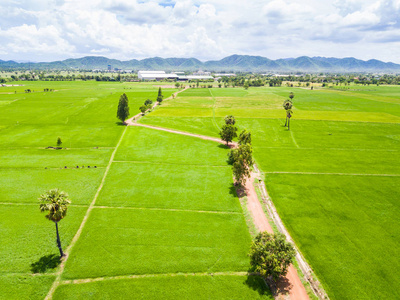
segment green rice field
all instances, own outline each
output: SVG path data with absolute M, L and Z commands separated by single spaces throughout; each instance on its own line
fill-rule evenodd
M 158 83 L 78 82 L 23 82 L 24 86 L 0 87 L 0 299 L 44 299 L 48 293 L 55 299 L 128 299 L 273 299 L 272 295 L 260 277 L 247 275 L 251 239 L 243 211 L 233 185 L 231 169 L 227 162 L 228 148 L 211 141 L 135 126 L 122 126 L 116 116 L 119 95 L 127 93 L 132 117 L 139 112 L 139 107 L 147 99 L 156 100 Z M 139 123 L 217 137 L 225 115 L 234 114 L 239 130 L 251 130 L 255 160 L 262 173 L 269 194 L 291 236 L 331 299 L 400 299 L 400 163 L 400 86 L 356 86 L 346 89 L 313 89 L 283 87 L 187 89 L 141 118 Z M 55 227 L 40 212 L 37 198 L 45 191 L 56 187 L 68 192 L 72 200 L 67 217 L 59 223 L 63 248 L 70 255 L 62 268 L 56 258 Z M 295 96 L 290 132 L 284 127 L 285 115 L 282 104 L 291 91 Z M 58 137 L 62 139 L 62 150 L 45 149 L 55 145 Z M 163 87 L 164 99 L 178 90 Z M 55 92 L 42 92 L 47 87 Z M 24 93 L 29 87 L 34 93 Z
M 0 92 L 0 221 L 0 299 L 43 299 L 48 295 L 55 299 L 93 299 L 128 298 L 162 299 L 191 298 L 195 295 L 205 299 L 215 296 L 221 299 L 272 299 L 272 295 L 261 278 L 247 275 L 249 264 L 248 253 L 251 239 L 238 198 L 234 190 L 230 168 L 226 161 L 228 148 L 215 142 L 142 128 L 122 126 L 115 115 L 119 97 L 123 92 L 128 95 L 132 115 L 139 112 L 139 107 L 147 99 L 155 100 L 159 86 L 152 84 L 79 82 L 28 82 L 22 87 L 1 87 Z M 40 213 L 37 199 L 42 192 L 55 187 L 68 192 L 72 200 L 67 217 L 59 223 L 62 245 L 69 255 L 65 265 L 60 267 L 55 240 L 55 227 Z M 46 149 L 55 146 L 58 137 L 62 138 L 62 150 Z M 168 98 L 177 89 L 163 88 L 164 98 Z M 54 89 L 54 92 L 42 92 L 44 88 Z M 28 87 L 35 92 L 24 93 Z
M 327 292 L 330 299 L 398 299 L 400 287 L 400 222 L 400 166 L 399 162 L 400 142 L 400 87 L 394 86 L 365 87 L 353 85 L 349 90 L 286 88 L 251 88 L 247 90 L 236 88 L 205 89 L 200 92 L 189 90 L 139 122 L 217 137 L 224 115 L 232 114 L 236 117 L 239 130 L 246 128 L 251 131 L 256 162 L 263 173 L 267 189 L 286 227 Z M 295 93 L 293 113 L 290 132 L 283 126 L 285 115 L 281 105 L 291 92 Z M 201 107 L 202 111 L 208 110 L 209 117 L 200 115 L 195 107 L 201 94 L 206 99 Z

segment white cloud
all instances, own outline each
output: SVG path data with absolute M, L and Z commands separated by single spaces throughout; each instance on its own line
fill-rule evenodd
M 362 59 L 369 58 L 373 55 L 378 59 L 400 62 L 396 52 L 399 40 L 400 18 L 400 0 L 343 0 L 332 2 L 313 0 L 253 0 L 246 2 L 226 0 L 177 0 L 173 1 L 153 0 L 148 1 L 130 0 L 42 0 L 35 1 L 23 0 L 17 1 L 3 0 L 2 5 L 3 16 L 0 20 L 0 59 L 34 60 L 75 57 L 93 54 L 103 54 L 113 58 L 123 59 L 142 58 L 154 56 L 169 57 L 188 57 L 193 56 L 203 60 L 220 58 L 234 53 L 265 56 L 271 58 L 294 57 L 303 55 L 338 56 L 354 56 Z
M 7 46 L 11 51 L 18 52 L 39 52 L 45 54 L 51 53 L 52 54 L 62 54 L 74 51 L 75 47 L 62 38 L 55 26 L 50 26 L 38 28 L 34 25 L 28 25 L 24 24 L 24 25 L 13 27 L 7 30 L 0 30 L 0 38 L 10 41 Z

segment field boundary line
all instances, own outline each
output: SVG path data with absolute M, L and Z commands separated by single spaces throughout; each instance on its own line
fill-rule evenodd
M 64 259 L 57 274 L 57 276 L 45 298 L 45 299 L 51 299 L 56 289 L 59 285 L 61 281 L 61 277 L 64 271 L 66 263 L 68 259 L 70 252 L 78 240 L 88 219 L 90 214 L 101 191 L 110 168 L 116 153 L 120 145 L 127 130 L 126 126 L 114 150 L 111 155 L 110 159 L 105 171 L 101 182 L 92 201 L 89 206 L 85 214 L 78 230 L 74 236 L 70 244 L 65 251 L 66 255 L 67 255 Z
M 293 131 L 290 131 L 291 137 L 293 141 L 293 142 L 297 148 L 300 148 L 295 139 L 293 133 Z
M 203 213 L 218 214 L 243 214 L 240 212 L 220 211 L 216 211 L 196 210 L 174 209 L 162 208 L 158 208 L 136 207 L 132 207 L 126 206 L 128 207 L 120 206 L 114 206 L 116 207 L 110 206 L 96 206 L 95 204 L 94 208 L 105 209 L 121 209 L 140 210 L 147 210 L 164 211 L 183 212 Z
M 399 152 L 400 150 L 394 149 L 371 149 L 367 148 L 363 149 L 341 148 L 328 148 L 324 147 L 320 148 L 306 147 L 302 147 L 301 150 L 327 150 L 346 151 L 363 151 L 390 152 Z M 272 147 L 264 146 L 258 146 L 255 148 L 260 149 L 276 149 L 293 150 L 293 147 Z
M 213 120 L 213 124 L 218 130 L 219 132 L 221 129 L 216 122 L 215 117 L 216 101 L 216 99 L 212 92 L 212 91 L 209 87 L 208 89 L 214 101 L 214 103 L 212 109 L 213 117 L 212 115 Z
M 61 282 L 62 285 L 75 284 L 81 284 L 93 282 L 113 280 L 134 279 L 146 278 L 163 277 L 193 276 L 191 277 L 200 276 L 260 276 L 252 273 L 244 272 L 224 272 L 206 273 L 202 273 L 176 273 L 154 274 L 128 275 L 113 276 L 82 279 L 65 280 Z
M 330 175 L 349 176 L 368 176 L 387 177 L 400 177 L 400 174 L 372 174 L 364 173 L 366 174 L 360 173 L 337 173 L 331 172 L 333 173 L 315 172 L 295 172 L 277 171 L 272 171 L 268 172 L 264 172 L 264 173 L 269 174 L 290 174 L 309 175 Z

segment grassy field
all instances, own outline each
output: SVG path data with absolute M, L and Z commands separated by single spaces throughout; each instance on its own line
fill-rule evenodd
M 57 187 L 69 193 L 72 202 L 67 216 L 59 225 L 63 248 L 72 247 L 66 265 L 62 269 L 61 285 L 55 291 L 54 298 L 111 298 L 115 297 L 172 298 L 188 298 L 195 293 L 207 298 L 217 294 L 219 299 L 238 298 L 273 299 L 261 278 L 245 275 L 250 263 L 247 254 L 251 240 L 238 199 L 233 188 L 231 172 L 227 162 L 227 147 L 216 143 L 143 128 L 127 128 L 119 124 L 116 113 L 119 96 L 125 92 L 128 96 L 132 115 L 136 114 L 146 99 L 156 100 L 158 86 L 153 83 L 136 84 L 130 83 L 66 82 L 23 82 L 24 86 L 0 87 L 0 220 L 0 299 L 43 299 L 50 289 L 60 268 L 55 240 L 55 227 L 39 211 L 37 197 L 46 190 Z M 82 234 L 74 245 L 71 242 L 85 218 Z M 62 150 L 46 149 L 55 145 L 58 137 L 62 139 Z M 177 90 L 163 88 L 164 99 Z M 95 280 L 104 276 L 112 279 L 100 283 Z M 84 279 L 85 284 L 73 284 L 75 279 Z M 89 214 L 87 209 L 95 198 L 95 205 Z M 54 92 L 42 92 L 46 88 L 54 89 Z M 24 93 L 28 88 L 35 92 Z M 199 97 L 194 107 L 202 101 Z M 136 289 L 136 294 L 132 295 L 131 289 Z M 201 275 L 192 276 L 195 271 Z
M 259 278 L 246 275 L 250 237 L 238 199 L 234 192 L 230 168 L 227 164 L 227 147 L 213 142 L 145 128 L 121 126 L 115 116 L 119 95 L 128 94 L 132 116 L 146 99 L 156 100 L 158 86 L 153 83 L 43 82 L 24 82 L 22 86 L 0 87 L 0 237 L 0 299 L 43 299 L 56 278 L 57 266 L 54 225 L 39 213 L 37 198 L 45 190 L 56 187 L 69 192 L 73 202 L 65 219 L 59 225 L 64 250 L 69 246 L 85 215 L 87 219 L 80 236 L 70 252 L 54 296 L 58 299 L 131 297 L 136 298 L 199 298 L 272 299 L 271 294 Z M 347 89 L 310 89 L 286 87 L 187 89 L 172 100 L 168 100 L 141 119 L 140 123 L 153 125 L 217 137 L 225 115 L 236 115 L 238 129 L 248 128 L 252 133 L 255 160 L 263 173 L 268 191 L 285 225 L 332 299 L 396 299 L 400 297 L 400 230 L 398 221 L 400 217 L 400 169 L 397 157 L 400 151 L 400 86 L 351 86 Z M 284 112 L 281 105 L 291 91 L 295 94 L 291 132 L 284 127 Z M 63 139 L 62 150 L 45 149 L 56 145 L 57 137 Z M 177 89 L 163 89 L 165 99 Z M 87 214 L 89 205 L 95 199 L 93 209 Z M 43 92 L 44 88 L 54 88 L 55 92 Z M 36 92 L 25 94 L 27 87 Z
M 400 240 L 399 227 L 400 209 L 399 186 L 400 170 L 398 160 L 400 149 L 400 87 L 392 86 L 366 87 L 352 86 L 347 89 L 320 89 L 312 90 L 300 88 L 251 88 L 247 90 L 236 88 L 209 89 L 209 94 L 204 90 L 182 92 L 177 99 L 165 104 L 162 108 L 142 119 L 141 123 L 159 126 L 217 137 L 225 115 L 232 114 L 236 117 L 239 130 L 246 128 L 252 132 L 255 159 L 264 173 L 266 186 L 286 226 L 332 299 L 396 299 L 400 297 L 400 265 L 397 258 L 400 254 Z M 284 126 L 284 112 L 280 104 L 294 91 L 294 107 L 290 133 Z M 195 106 L 201 93 L 206 98 L 202 109 L 212 110 L 212 116 L 199 115 Z M 211 105 L 210 96 L 214 100 Z

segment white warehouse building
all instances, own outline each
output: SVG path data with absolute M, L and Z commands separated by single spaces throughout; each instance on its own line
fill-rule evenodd
M 139 71 L 138 74 L 138 79 L 141 80 L 154 80 L 173 79 L 178 79 L 178 75 L 174 74 L 175 73 L 167 74 L 164 72 L 166 71 Z

